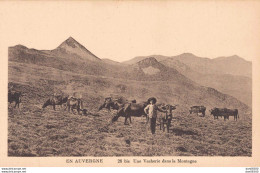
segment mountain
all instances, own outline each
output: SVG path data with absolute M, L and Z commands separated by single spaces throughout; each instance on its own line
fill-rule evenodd
M 160 63 L 166 66 L 176 70 L 186 77 L 203 86 L 210 87 L 214 88 L 226 94 L 228 94 L 239 99 L 240 100 L 250 106 L 252 105 L 252 81 L 251 77 L 252 67 L 252 63 L 238 56 L 222 57 L 217 58 L 213 59 L 205 58 L 196 56 L 190 53 L 183 53 L 183 54 L 176 56 L 169 57 L 165 56 L 146 56 L 148 57 L 140 56 L 128 61 L 130 63 L 147 58 L 153 57 L 156 59 L 161 59 Z
M 176 56 L 170 57 L 166 60 L 174 59 L 172 60 L 177 60 L 187 65 L 193 70 L 200 73 L 205 74 L 225 74 L 236 75 L 241 76 L 252 77 L 252 63 L 243 59 L 243 58 L 236 56 L 225 57 L 221 57 L 213 59 L 198 57 L 190 53 L 186 53 Z
M 151 57 L 144 59 L 130 66 L 132 67 L 136 70 L 133 70 L 138 74 L 136 77 L 137 80 L 141 80 L 158 81 L 173 81 L 181 83 L 185 82 L 194 84 L 194 82 L 183 75 L 173 68 L 168 67 L 157 61 L 156 58 L 152 57 Z
M 51 51 L 54 54 L 60 57 L 66 56 L 67 57 L 73 58 L 75 57 L 92 61 L 101 61 L 101 59 L 96 56 L 88 50 L 82 45 L 75 40 L 74 38 L 70 37 L 66 40 L 55 49 Z
M 226 94 L 224 94 L 211 87 L 202 86 L 201 82 L 197 80 L 200 76 L 199 72 L 196 74 L 192 68 L 180 61 L 170 60 L 179 63 L 174 66 L 167 63 L 167 57 L 161 56 L 150 56 L 130 65 L 125 65 L 109 60 L 103 60 L 98 58 L 87 50 L 86 48 L 73 39 L 69 38 L 54 50 L 42 50 L 30 49 L 24 46 L 20 45 L 9 47 L 9 65 L 10 73 L 9 78 L 12 82 L 32 83 L 33 78 L 38 78 L 46 80 L 50 80 L 50 76 L 47 71 L 50 71 L 57 76 L 51 79 L 54 81 L 61 79 L 65 81 L 61 83 L 60 88 L 71 86 L 70 92 L 78 90 L 82 91 L 84 89 L 73 86 L 75 82 L 80 86 L 84 83 L 93 89 L 94 97 L 104 97 L 105 94 L 118 94 L 133 98 L 143 99 L 152 96 L 158 97 L 161 101 L 177 103 L 181 104 L 182 109 L 186 109 L 192 105 L 202 104 L 210 107 L 217 106 L 227 106 L 235 108 L 240 108 L 244 110 L 249 109 L 247 106 L 235 98 Z M 71 76 L 68 80 L 64 77 L 60 76 L 62 73 L 66 74 L 69 72 Z M 40 87 L 40 81 L 35 81 L 35 87 Z M 87 93 L 90 92 L 90 88 L 85 88 Z M 79 75 L 86 75 L 86 77 L 76 77 Z M 27 81 L 24 82 L 25 76 L 28 76 Z M 32 72 L 29 68 L 37 69 Z M 23 74 L 23 79 L 18 77 Z M 190 77 L 188 74 L 196 75 Z M 165 59 L 159 62 L 158 59 Z M 183 68 L 182 72 L 179 67 Z M 64 82 L 67 84 L 64 87 Z M 42 71 L 43 68 L 47 70 Z M 74 81 L 73 78 L 78 79 Z M 47 87 L 53 87 L 49 85 Z
M 239 57 L 227 57 L 212 59 L 204 58 L 200 58 L 195 56 L 191 54 L 183 54 L 176 57 L 171 57 L 160 62 L 163 64 L 170 67 L 174 68 L 187 77 L 200 84 L 204 86 L 211 87 L 216 89 L 226 94 L 228 94 L 237 98 L 243 102 L 250 106 L 252 105 L 252 81 L 251 77 L 248 77 L 250 73 L 244 73 L 245 71 L 250 72 L 252 67 L 251 63 L 246 61 Z M 244 69 L 244 72 L 241 72 L 241 69 Z M 238 66 L 242 67 L 244 68 L 238 68 Z
M 158 55 L 152 55 L 150 56 L 139 56 L 129 60 L 122 62 L 122 64 L 128 64 L 129 65 L 134 64 L 149 57 L 153 57 L 154 58 L 158 61 L 161 61 L 167 58 L 169 58 L 164 56 Z
M 251 78 L 252 78 L 252 62 L 244 60 L 244 59 L 236 55 L 231 56 L 227 57 L 220 57 L 212 59 L 204 57 L 199 57 L 191 53 L 185 53 L 175 56 L 165 56 L 159 55 L 143 56 L 139 56 L 124 62 L 122 63 L 129 64 L 133 64 L 149 57 L 153 57 L 157 59 L 160 62 L 167 63 L 167 61 L 173 61 L 171 60 L 178 61 L 186 65 L 192 70 L 202 74 L 228 74 L 232 75 L 245 76 Z
M 108 64 L 115 65 L 119 65 L 120 63 L 119 62 L 108 59 L 102 59 L 102 61 Z
M 42 50 L 30 49 L 25 46 L 21 45 L 13 46 L 14 47 L 9 47 L 8 52 L 8 57 L 9 61 L 13 61 L 32 64 L 35 64 L 43 66 L 51 67 L 63 70 L 84 74 L 98 75 L 105 76 L 115 77 L 124 76 L 126 72 L 130 68 L 121 66 L 115 63 L 108 63 L 104 59 L 104 61 L 100 59 L 89 51 L 83 46 L 71 37 L 70 37 L 59 46 L 55 49 L 51 50 Z

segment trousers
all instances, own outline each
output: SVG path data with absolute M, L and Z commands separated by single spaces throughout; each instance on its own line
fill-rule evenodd
M 149 118 L 148 121 L 149 127 L 151 131 L 152 134 L 155 134 L 156 126 L 156 118 L 152 117 L 153 118 Z

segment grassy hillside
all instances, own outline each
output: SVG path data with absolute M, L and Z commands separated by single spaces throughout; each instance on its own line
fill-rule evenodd
M 13 105 L 9 105 L 8 132 L 8 156 L 121 156 L 172 155 L 176 156 L 181 155 L 191 155 L 200 156 L 204 155 L 241 156 L 250 156 L 252 152 L 252 124 L 250 108 L 233 97 L 223 94 L 214 89 L 200 86 L 189 82 L 171 81 L 140 81 L 123 79 L 105 76 L 99 76 L 87 74 L 81 74 L 54 68 L 32 64 L 9 61 L 9 85 L 13 85 L 15 90 L 18 90 L 25 94 L 22 99 L 21 109 L 14 109 Z M 133 124 L 127 126 L 123 125 L 123 118 L 104 129 L 115 112 L 110 113 L 105 111 L 96 112 L 98 107 L 108 95 L 117 95 L 124 96 L 129 99 L 136 99 L 138 102 L 143 101 L 152 96 L 157 97 L 159 102 L 181 105 L 174 112 L 174 116 L 173 125 L 169 134 L 164 133 L 157 128 L 156 136 L 152 136 L 149 131 L 146 130 L 144 118 L 133 118 Z M 83 97 L 84 107 L 94 114 L 85 116 L 76 115 L 69 113 L 58 107 L 54 112 L 50 107 L 43 110 L 41 107 L 45 100 L 54 92 L 59 93 L 71 94 L 75 92 L 81 93 Z M 206 106 L 208 110 L 213 107 L 223 107 L 238 108 L 240 113 L 240 119 L 236 122 L 232 120 L 226 121 L 222 119 L 217 120 L 213 120 L 213 116 L 206 112 L 206 117 L 199 117 L 195 115 L 189 115 L 188 108 L 193 105 L 202 105 Z M 124 140 L 130 140 L 132 144 L 126 144 Z
M 198 72 L 194 70 L 189 66 L 178 60 L 170 58 L 167 59 L 161 62 L 161 63 L 169 67 L 171 67 L 177 70 L 182 74 L 190 79 L 191 79 L 199 84 L 207 87 L 211 87 L 216 89 L 223 93 L 231 95 L 240 100 L 244 103 L 250 106 L 252 105 L 252 79 L 248 77 L 244 76 L 233 75 L 227 74 L 204 74 L 200 72 Z

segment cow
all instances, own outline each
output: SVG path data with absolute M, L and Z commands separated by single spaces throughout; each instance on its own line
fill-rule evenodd
M 206 107 L 204 106 L 194 106 L 190 107 L 190 111 L 189 109 L 190 114 L 195 113 L 197 113 L 197 116 L 199 113 L 203 113 L 202 114 L 204 118 L 205 116 Z
M 99 107 L 98 111 L 102 110 L 103 108 L 108 109 L 109 113 L 111 110 L 112 109 L 116 109 L 115 105 L 116 107 L 114 100 L 113 102 L 111 97 L 107 97 L 106 99 L 105 97 L 105 100 L 103 104 Z
M 18 107 L 18 109 L 21 102 L 21 99 L 22 93 L 20 92 L 8 90 L 8 101 L 11 105 L 12 102 L 15 102 L 15 104 L 14 108 L 16 108 L 17 105 Z
M 57 95 L 55 96 L 56 95 L 52 96 L 44 103 L 42 107 L 43 109 L 48 106 L 51 105 L 53 106 L 53 110 L 57 110 L 55 108 L 55 105 L 59 105 L 61 106 L 66 103 L 67 103 L 68 99 L 68 96 L 65 97 L 61 95 Z
M 166 113 L 162 116 L 159 118 L 160 124 L 160 131 L 163 127 L 163 133 L 165 130 L 165 124 L 167 128 L 167 133 L 169 133 L 169 129 L 171 125 L 172 117 L 173 119 L 172 112 L 174 110 L 175 110 L 177 105 L 173 106 L 169 104 L 168 104 L 165 106 L 161 107 L 161 109 L 166 111 Z
M 234 116 L 234 120 L 237 121 L 238 117 L 239 119 L 238 109 L 234 109 L 222 108 L 212 108 L 214 109 L 210 110 L 211 114 L 215 117 L 213 118 L 216 119 L 216 117 L 220 116 L 224 116 L 224 120 L 229 119 L 229 116 Z
M 111 109 L 118 110 L 119 110 L 120 107 L 123 107 L 124 104 L 129 103 L 129 101 L 125 99 L 119 98 L 121 99 L 114 99 L 113 101 L 111 97 L 106 97 L 104 103 L 99 107 L 98 111 L 102 110 L 104 108 L 108 110 L 110 113 Z M 131 100 L 130 103 L 136 103 L 136 100 Z
M 115 103 L 116 106 L 115 106 L 118 110 L 116 116 L 115 115 L 112 119 L 112 122 L 116 122 L 119 117 L 125 117 L 125 121 L 124 123 L 126 126 L 127 122 L 128 117 L 130 121 L 130 123 L 132 123 L 131 119 L 131 115 L 132 116 L 136 117 L 147 116 L 145 112 L 144 113 L 144 108 L 149 104 L 146 102 L 138 103 L 134 103 L 130 102 L 123 104 Z
M 68 112 L 72 111 L 72 113 L 74 109 L 76 109 L 78 113 L 79 115 L 80 113 L 80 111 L 83 110 L 83 114 L 87 112 L 87 110 L 85 109 L 83 109 L 83 102 L 80 98 L 70 97 L 69 97 L 67 101 L 67 104 Z

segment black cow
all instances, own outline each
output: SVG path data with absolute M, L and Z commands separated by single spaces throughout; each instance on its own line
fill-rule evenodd
M 200 113 L 202 113 L 203 116 L 205 116 L 206 107 L 204 106 L 194 106 L 190 107 L 190 111 L 189 109 L 190 114 L 195 113 L 197 113 L 197 115 Z
M 56 95 L 58 96 L 52 96 L 43 104 L 42 108 L 44 108 L 50 105 L 52 105 L 54 110 L 55 110 L 55 105 L 61 105 L 62 107 L 62 104 L 67 103 L 68 99 L 68 95 L 67 97 L 65 97 L 61 95 Z
M 224 120 L 229 119 L 229 116 L 234 116 L 234 120 L 237 121 L 238 117 L 239 119 L 238 109 L 234 109 L 222 108 L 214 108 L 210 111 L 211 113 L 214 117 L 215 120 L 217 116 L 218 119 L 218 116 L 224 116 Z
M 14 91 L 8 90 L 8 101 L 11 105 L 12 102 L 15 102 L 15 109 L 17 105 L 19 109 L 19 105 L 21 102 L 21 96 L 22 96 L 21 92 Z

